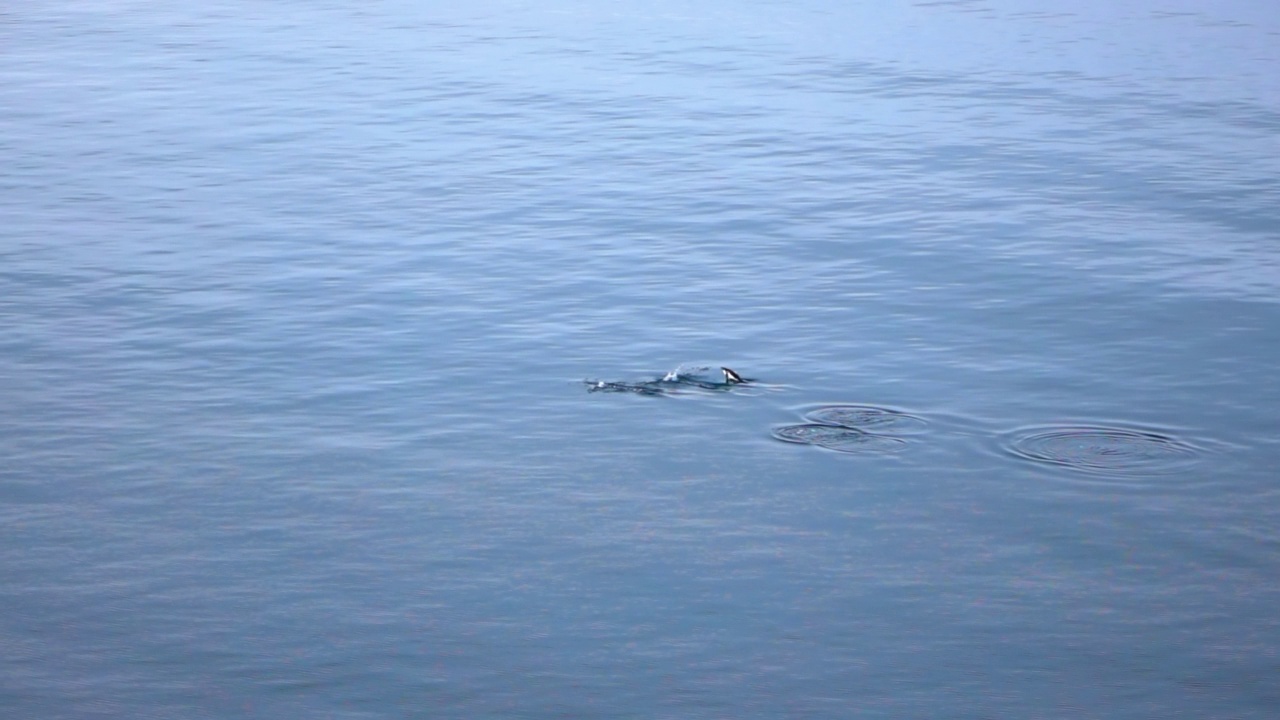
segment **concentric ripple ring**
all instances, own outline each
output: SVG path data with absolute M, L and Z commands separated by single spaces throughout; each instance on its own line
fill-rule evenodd
M 898 452 L 905 446 L 906 442 L 898 438 L 871 433 L 852 428 L 816 423 L 807 423 L 775 427 L 772 434 L 776 439 L 786 442 L 813 445 L 844 453 L 866 454 Z
M 899 411 L 867 405 L 832 405 L 812 409 L 803 417 L 815 423 L 879 432 L 906 433 L 915 433 L 924 431 L 928 424 L 924 419 Z
M 1091 473 L 1125 475 L 1156 475 L 1173 473 L 1195 462 L 1200 454 L 1196 448 L 1175 438 L 1151 431 L 1099 426 L 1056 426 L 1030 429 L 1017 434 L 1008 442 L 1007 450 L 1015 455 L 1032 461 L 1051 464 Z

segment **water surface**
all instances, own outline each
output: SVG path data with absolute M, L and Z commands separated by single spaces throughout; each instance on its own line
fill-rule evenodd
M 1250 2 L 1043 10 L 986 0 L 853 9 L 820 2 L 613 6 L 571 2 L 204 4 L 190 7 L 106 0 L 57 9 L 25 4 L 0 12 L 0 320 L 0 523 L 1 704 L 20 717 L 1108 717 L 1270 717 L 1280 699 L 1277 457 L 1280 243 L 1280 14 Z M 581 380 L 651 382 L 681 364 L 732 367 L 757 382 L 725 392 L 589 393 Z

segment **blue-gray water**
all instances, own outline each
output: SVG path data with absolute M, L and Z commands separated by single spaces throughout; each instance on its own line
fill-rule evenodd
M 1078 3 L 1077 8 L 982 0 L 858 7 L 832 2 L 274 2 L 98 2 L 8 4 L 0 17 L 0 705 L 11 718 L 716 718 L 767 717 L 1272 718 L 1280 704 L 1280 381 L 1280 14 L 1271 3 Z M 733 367 L 757 383 L 667 394 L 588 392 L 583 380 L 647 382 L 683 363 Z M 874 438 L 835 426 L 882 410 L 910 416 Z

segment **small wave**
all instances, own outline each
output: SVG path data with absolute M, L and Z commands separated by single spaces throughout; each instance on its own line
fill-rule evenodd
M 775 427 L 772 436 L 784 442 L 813 445 L 844 453 L 868 454 L 897 452 L 905 446 L 906 441 L 898 438 L 867 432 L 853 428 L 817 423 L 806 423 Z
M 1090 473 L 1118 475 L 1157 475 L 1175 473 L 1199 459 L 1200 452 L 1191 445 L 1170 436 L 1145 430 L 1095 426 L 1055 426 L 1030 429 L 1014 434 L 1005 444 L 1006 451 L 1018 457 L 1037 462 L 1066 467 Z

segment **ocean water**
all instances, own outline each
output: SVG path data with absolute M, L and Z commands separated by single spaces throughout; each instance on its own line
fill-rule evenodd
M 1272 718 L 1280 704 L 1280 381 L 1280 11 L 1262 2 L 1043 5 L 985 0 L 849 7 L 833 2 L 583 2 L 153 3 L 101 0 L 59 6 L 21 1 L 0 11 L 0 421 L 0 706 L 13 718 L 686 718 L 773 717 Z M 719 385 L 721 365 L 753 382 Z M 659 381 L 676 367 L 699 382 Z

